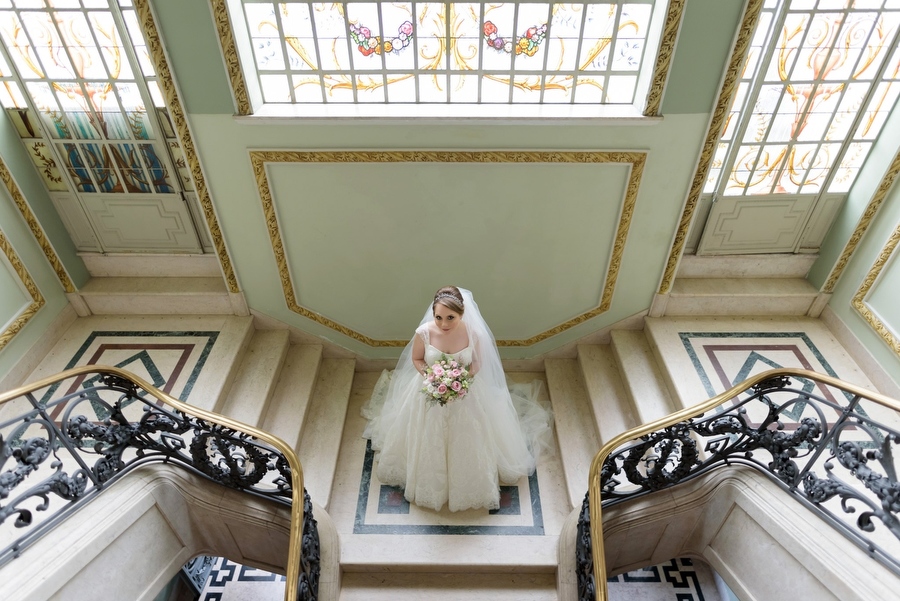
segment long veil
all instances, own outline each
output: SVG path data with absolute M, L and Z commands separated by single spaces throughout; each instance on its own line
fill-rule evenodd
M 496 423 L 509 423 L 510 406 L 518 417 L 519 428 L 531 455 L 530 465 L 521 465 L 521 460 L 517 460 L 515 465 L 504 465 L 501 459 L 499 467 L 501 473 L 533 473 L 535 461 L 541 456 L 552 454 L 552 418 L 548 404 L 539 401 L 541 381 L 525 384 L 508 384 L 495 339 L 470 291 L 459 287 L 463 297 L 464 313 L 461 321 L 466 324 L 479 366 L 476 377 L 494 402 L 484 404 L 490 418 Z M 393 372 L 384 371 L 370 399 L 360 412 L 369 422 L 363 436 L 371 440 L 372 447 L 377 453 L 383 446 L 385 434 L 395 422 L 405 398 L 401 391 L 409 390 L 420 377 L 412 362 L 413 337 L 405 347 Z M 418 326 L 425 325 L 433 319 L 433 304 L 429 304 Z M 499 457 L 514 456 L 512 452 L 507 453 L 500 449 Z M 496 441 L 503 446 L 506 436 Z

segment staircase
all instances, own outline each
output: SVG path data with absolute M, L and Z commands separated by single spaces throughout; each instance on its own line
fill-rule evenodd
M 510 534 L 483 527 L 500 523 L 521 529 L 513 517 L 425 512 L 417 516 L 415 507 L 409 509 L 415 528 L 404 517 L 373 516 L 384 521 L 366 531 L 373 505 L 381 502 L 373 488 L 364 500 L 366 441 L 360 438 L 365 422 L 358 414 L 380 374 L 340 352 L 308 341 L 284 329 L 264 329 L 272 324 L 259 318 L 226 316 L 137 317 L 120 315 L 79 318 L 29 380 L 62 370 L 72 351 L 95 331 L 215 330 L 220 333 L 187 401 L 277 435 L 296 450 L 304 469 L 305 484 L 315 504 L 328 514 L 315 517 L 334 523 L 341 572 L 326 586 L 343 601 L 390 599 L 483 599 L 554 600 L 569 586 L 570 574 L 557 570 L 567 560 L 566 533 L 586 494 L 589 464 L 599 448 L 619 433 L 709 397 L 694 375 L 704 358 L 687 359 L 684 332 L 767 331 L 772 336 L 803 334 L 839 368 L 839 376 L 862 383 L 862 373 L 818 319 L 783 317 L 762 322 L 694 317 L 646 318 L 644 330 L 612 330 L 608 344 L 579 344 L 567 358 L 546 358 L 543 372 L 510 372 L 517 381 L 544 380 L 554 413 L 558 454 L 541 462 L 537 473 L 542 531 Z M 241 551 L 229 558 L 252 567 L 275 568 L 262 538 L 233 546 Z M 671 543 L 629 556 L 622 565 L 631 569 L 673 559 L 657 555 L 660 548 L 677 550 L 678 545 Z M 523 505 L 521 514 L 536 510 Z

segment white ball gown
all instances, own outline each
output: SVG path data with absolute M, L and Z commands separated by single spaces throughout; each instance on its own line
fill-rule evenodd
M 423 391 L 423 378 L 414 368 L 406 351 L 395 371 L 383 373 L 362 413 L 370 421 L 364 434 L 376 452 L 375 474 L 381 483 L 402 487 L 407 501 L 439 511 L 446 503 L 451 511 L 479 508 L 499 508 L 499 483 L 513 484 L 535 472 L 536 458 L 552 449 L 551 413 L 548 406 L 538 401 L 541 382 L 507 385 L 492 336 L 488 341 L 478 329 L 480 314 L 470 318 L 473 302 L 469 296 L 461 325 L 466 325 L 469 336 L 469 346 L 455 354 L 444 353 L 430 345 L 427 322 L 417 328 L 416 333 L 425 342 L 425 361 L 432 366 L 443 354 L 468 366 L 477 358 L 481 367 L 470 386 L 468 394 L 443 406 L 429 403 Z

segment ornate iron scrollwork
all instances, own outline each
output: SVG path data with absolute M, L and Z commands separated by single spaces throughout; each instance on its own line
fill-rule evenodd
M 882 414 L 890 423 L 875 421 L 860 404 L 863 397 L 800 378 L 777 375 L 752 387 L 745 399 L 734 398 L 730 407 L 719 406 L 711 415 L 699 415 L 628 442 L 609 454 L 598 471 L 603 508 L 682 483 L 722 466 L 740 464 L 758 469 L 893 571 L 900 574 L 900 484 L 897 480 L 894 453 L 900 434 L 893 426 L 900 423 L 897 412 L 887 410 Z M 585 532 L 590 546 L 590 518 L 586 498 L 579 523 L 576 559 L 581 599 L 593 599 L 593 591 L 581 586 L 583 575 L 592 574 L 590 554 L 583 548 Z M 876 531 L 879 524 L 894 537 L 889 549 L 867 535 Z M 880 406 L 873 403 L 869 410 Z
M 145 463 L 156 461 L 181 465 L 194 473 L 222 485 L 287 505 L 292 503 L 291 471 L 286 457 L 274 447 L 248 434 L 162 406 L 131 381 L 114 374 L 103 373 L 97 378 L 80 381 L 74 392 L 50 399 L 38 399 L 31 394 L 24 395 L 32 408 L 21 415 L 0 423 L 0 524 L 15 514 L 15 526 L 27 531 L 0 550 L 0 565 L 13 559 L 25 547 L 75 509 L 128 472 Z M 305 492 L 300 600 L 313 600 L 317 597 L 320 564 L 318 531 L 309 496 Z M 54 472 L 40 480 L 38 470 L 46 462 Z

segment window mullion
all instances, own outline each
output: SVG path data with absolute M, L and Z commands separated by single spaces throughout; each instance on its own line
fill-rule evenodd
M 782 1 L 772 13 L 775 17 L 769 29 L 769 33 L 761 46 L 762 51 L 757 62 L 757 71 L 748 82 L 748 88 L 743 100 L 742 106 L 736 111 L 739 116 L 739 121 L 734 130 L 728 151 L 723 161 L 718 184 L 713 192 L 713 197 L 724 196 L 733 172 L 735 162 L 741 154 L 741 149 L 744 145 L 743 141 L 751 121 L 752 112 L 761 90 L 765 82 L 765 73 L 774 54 L 776 45 L 772 38 L 779 35 L 783 29 L 787 14 L 786 0 Z M 753 173 L 757 164 L 763 144 L 759 143 L 760 147 L 749 174 Z M 736 93 L 741 82 L 739 79 L 732 94 Z

